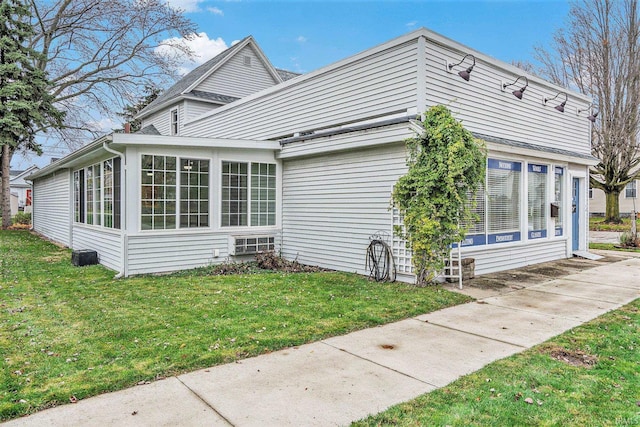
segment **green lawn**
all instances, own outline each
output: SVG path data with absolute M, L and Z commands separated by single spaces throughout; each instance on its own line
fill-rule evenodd
M 543 344 L 517 355 L 495 362 L 476 372 L 461 378 L 447 386 L 354 424 L 358 426 L 578 426 L 640 426 L 640 299 L 633 303 L 565 333 Z M 576 356 L 577 367 L 564 360 L 573 360 L 571 356 Z
M 604 223 L 604 217 L 590 217 L 589 220 L 590 231 L 610 231 L 623 232 L 631 230 L 631 218 L 622 218 L 623 223 L 619 224 L 612 224 Z M 640 220 L 636 220 L 636 225 L 638 230 L 640 230 Z
M 409 317 L 468 301 L 467 297 L 435 287 L 419 288 L 403 284 L 379 284 L 357 275 L 331 272 L 286 274 L 270 272 L 235 276 L 206 276 L 199 272 L 114 280 L 114 273 L 100 266 L 71 267 L 69 250 L 59 248 L 24 231 L 0 231 L 0 347 L 2 351 L 0 377 L 0 421 L 69 401 L 131 386 L 137 383 L 251 356 Z
M 601 250 L 612 250 L 626 252 L 640 252 L 640 248 L 621 248 L 617 245 L 612 243 L 589 243 L 589 247 L 590 249 Z

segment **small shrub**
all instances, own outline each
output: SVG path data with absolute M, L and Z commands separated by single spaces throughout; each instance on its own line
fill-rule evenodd
M 15 225 L 30 225 L 31 223 L 31 213 L 19 212 L 12 218 L 12 224 Z
M 623 232 L 620 236 L 620 244 L 625 247 L 639 247 L 640 245 L 640 239 L 638 239 L 638 236 L 630 232 Z
M 287 272 L 291 273 L 300 272 L 314 272 L 327 271 L 327 270 L 319 267 L 306 265 L 298 263 L 297 260 L 290 261 L 278 256 L 275 252 L 271 251 L 256 254 L 256 261 L 257 265 L 260 269 Z

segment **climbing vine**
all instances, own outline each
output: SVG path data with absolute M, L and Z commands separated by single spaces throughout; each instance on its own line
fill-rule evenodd
M 423 133 L 407 141 L 408 156 L 407 160 L 408 172 L 397 181 L 392 194 L 392 202 L 400 211 L 403 216 L 404 228 L 398 227 L 393 231 L 400 237 L 408 241 L 412 252 L 412 258 L 418 285 L 433 281 L 436 272 L 441 270 L 452 244 L 463 240 L 469 224 L 477 219 L 473 212 L 474 206 L 472 195 L 484 184 L 486 163 L 486 148 L 481 140 L 477 140 L 454 118 L 446 107 L 441 105 L 430 108 L 425 114 Z

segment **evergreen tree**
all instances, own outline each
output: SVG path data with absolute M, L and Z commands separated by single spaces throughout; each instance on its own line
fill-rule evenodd
M 134 133 L 141 129 L 141 120 L 135 118 L 135 116 L 158 97 L 162 93 L 162 89 L 147 84 L 144 89 L 145 93 L 134 105 L 127 105 L 123 108 L 123 112 L 116 114 L 125 120 L 125 123 L 129 123 L 131 127 L 129 132 Z M 114 131 L 119 134 L 124 131 L 123 129 L 118 129 Z
M 2 150 L 0 156 L 2 182 L 1 203 L 3 212 L 2 229 L 11 226 L 10 204 L 9 169 L 12 156 L 17 150 L 23 149 L 41 152 L 35 140 L 35 133 L 46 127 L 60 127 L 62 114 L 52 106 L 53 98 L 48 92 L 49 84 L 45 73 L 33 65 L 40 59 L 39 54 L 27 45 L 34 34 L 29 7 L 19 0 L 3 0 L 0 4 L 0 146 Z

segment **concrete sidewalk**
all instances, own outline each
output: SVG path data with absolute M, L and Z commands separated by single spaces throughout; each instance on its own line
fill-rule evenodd
M 496 360 L 519 352 L 640 297 L 640 258 L 622 258 L 618 261 L 583 270 L 567 268 L 569 272 L 578 271 L 553 280 L 533 280 L 531 286 L 523 288 L 515 280 L 513 286 L 484 291 L 481 300 L 390 324 L 191 373 L 58 407 L 8 422 L 5 426 L 107 426 L 146 425 L 229 426 L 343 425 L 443 386 Z
M 590 243 L 605 243 L 620 244 L 620 237 L 623 232 L 599 231 L 589 231 L 589 239 Z

